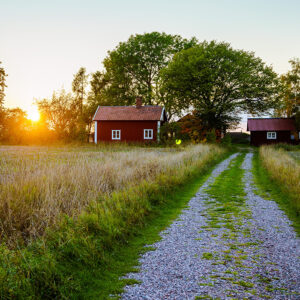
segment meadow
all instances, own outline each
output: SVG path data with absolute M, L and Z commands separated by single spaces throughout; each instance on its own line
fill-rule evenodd
M 44 234 L 46 228 L 57 223 L 62 214 L 74 217 L 78 216 L 86 207 L 94 202 L 109 196 L 114 192 L 138 185 L 143 181 L 150 182 L 154 180 L 158 174 L 179 173 L 181 168 L 193 165 L 201 157 L 204 161 L 209 156 L 210 146 L 196 146 L 184 149 L 142 148 L 122 148 L 118 147 L 98 148 L 79 148 L 65 147 L 61 148 L 25 147 L 0 147 L 0 167 L 1 171 L 0 184 L 0 200 L 1 238 L 7 238 L 9 243 L 21 238 L 26 241 Z
M 63 298 L 71 292 L 80 291 L 86 283 L 78 274 L 84 269 L 91 274 L 91 268 L 104 266 L 110 254 L 118 250 L 138 228 L 143 227 L 147 218 L 159 207 L 167 201 L 172 201 L 172 193 L 179 192 L 182 187 L 206 172 L 208 168 L 226 155 L 226 150 L 214 145 L 201 144 L 175 148 L 140 147 L 121 145 L 107 145 L 75 147 L 71 146 L 50 147 L 0 146 L 0 231 L 2 243 L 0 250 L 0 298 L 22 297 L 33 296 L 37 298 L 46 296 Z

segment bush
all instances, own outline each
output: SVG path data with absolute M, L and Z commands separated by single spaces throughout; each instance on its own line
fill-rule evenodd
M 216 143 L 216 135 L 215 130 L 210 130 L 212 131 L 207 132 L 206 137 L 207 142 L 210 143 Z
M 161 143 L 169 145 L 173 145 L 175 144 L 175 140 L 179 139 L 181 140 L 185 140 L 189 139 L 189 136 L 187 134 L 183 134 L 182 131 L 182 129 L 179 123 L 175 122 L 171 122 L 173 123 L 166 123 L 161 127 L 160 132 L 160 139 Z
M 226 134 L 221 141 L 222 144 L 228 146 L 232 145 L 231 144 L 231 136 L 228 134 Z

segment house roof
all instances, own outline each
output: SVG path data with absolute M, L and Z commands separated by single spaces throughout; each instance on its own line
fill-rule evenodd
M 294 119 L 288 118 L 249 118 L 247 124 L 247 131 L 292 131 L 296 130 L 295 122 Z
M 93 121 L 157 121 L 165 119 L 165 111 L 163 107 L 159 106 L 141 106 L 137 108 L 136 106 L 99 106 L 94 116 Z

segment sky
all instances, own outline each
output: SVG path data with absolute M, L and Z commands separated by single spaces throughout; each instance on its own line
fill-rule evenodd
M 125 41 L 133 34 L 156 31 L 180 35 L 185 38 L 196 37 L 199 41 L 212 40 L 229 42 L 234 48 L 252 51 L 280 74 L 287 72 L 289 68 L 288 60 L 294 57 L 300 57 L 300 0 L 168 0 L 81 0 L 0 0 L 0 60 L 8 76 L 5 103 L 6 107 L 20 107 L 25 110 L 30 110 L 35 99 L 49 98 L 54 91 L 63 88 L 70 90 L 73 77 L 80 67 L 85 67 L 89 73 L 103 69 L 102 62 L 108 51 L 114 49 L 120 41 Z

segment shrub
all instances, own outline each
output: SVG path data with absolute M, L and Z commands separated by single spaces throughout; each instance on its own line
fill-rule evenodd
M 222 144 L 228 146 L 232 145 L 231 144 L 231 136 L 228 134 L 226 134 L 221 141 Z
M 210 143 L 216 143 L 216 135 L 215 130 L 210 130 L 212 131 L 207 132 L 206 137 L 207 142 Z

